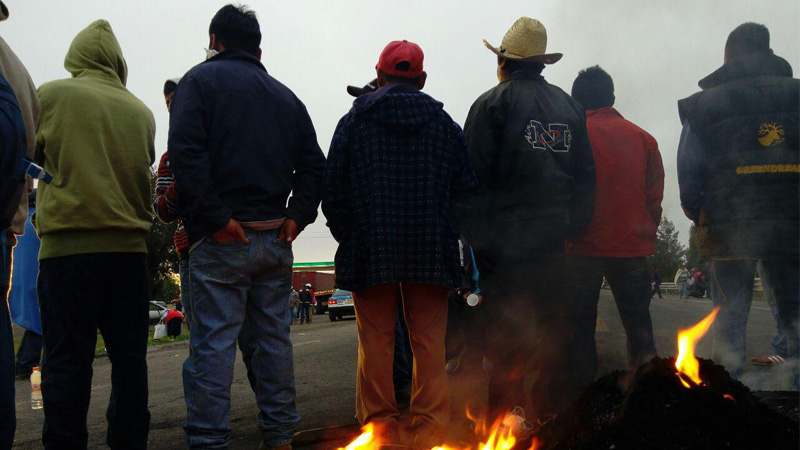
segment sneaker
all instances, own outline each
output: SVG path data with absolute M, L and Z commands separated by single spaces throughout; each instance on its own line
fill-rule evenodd
M 533 431 L 533 425 L 526 420 L 524 411 L 522 407 L 517 406 L 502 419 L 502 427 L 507 428 L 518 442 L 525 441 L 530 438 Z
M 754 364 L 762 366 L 771 366 L 778 365 L 782 364 L 786 362 L 784 358 L 778 355 L 772 355 L 768 356 L 760 356 L 751 358 L 751 360 Z
M 460 365 L 460 360 L 461 356 L 460 355 L 446 361 L 446 366 L 445 364 L 446 372 L 446 373 L 451 374 L 455 373 L 458 369 Z
M 491 374 L 493 370 L 493 365 L 486 355 L 484 355 L 483 358 L 482 363 L 483 369 L 487 374 Z

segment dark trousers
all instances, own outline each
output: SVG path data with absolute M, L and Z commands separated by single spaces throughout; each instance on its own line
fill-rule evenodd
M 41 260 L 38 284 L 38 292 L 45 343 L 45 361 L 42 386 L 45 419 L 42 438 L 44 449 L 86 449 L 88 437 L 86 421 L 91 394 L 94 355 L 98 328 L 102 334 L 112 367 L 111 383 L 112 389 L 106 416 L 108 421 L 107 444 L 113 449 L 146 449 L 149 425 L 146 347 L 149 329 L 148 304 L 149 295 L 145 255 L 137 253 L 99 253 L 77 255 Z
M 311 321 L 310 314 L 311 304 L 309 303 L 301 303 L 300 306 L 300 319 L 299 323 L 310 323 Z
M 477 351 L 481 351 L 485 353 L 485 321 L 486 315 L 482 304 L 475 307 L 471 307 L 454 291 L 449 292 L 449 305 L 445 355 L 447 360 L 455 358 L 463 353 L 469 341 L 471 346 L 477 346 Z
M 410 400 L 412 392 L 413 355 L 409 338 L 409 331 L 404 318 L 402 302 L 398 302 L 399 306 L 398 317 L 395 326 L 394 357 L 393 364 L 393 381 L 396 399 L 399 404 L 406 405 Z
M 653 284 L 652 292 L 651 292 L 650 296 L 651 298 L 658 294 L 659 299 L 663 299 L 662 294 L 660 288 L 660 284 Z
M 9 244 L 0 257 L 0 307 L 0 449 L 10 449 L 14 439 L 16 423 L 15 406 L 15 371 L 14 367 L 15 361 L 13 338 L 10 316 L 8 306 L 7 297 L 10 286 L 12 250 Z M 0 233 L 5 233 L 5 230 L 0 230 Z
M 646 363 L 656 355 L 650 311 L 650 279 L 645 258 L 611 258 L 576 256 L 569 256 L 568 261 L 571 289 L 569 302 L 572 319 L 573 341 L 571 354 L 573 358 L 573 372 L 578 386 L 585 387 L 594 381 L 598 367 L 598 361 L 595 337 L 599 295 L 603 277 L 607 279 L 612 290 L 620 317 L 626 333 L 628 362 L 629 368 L 633 370 Z
M 43 336 L 27 329 L 24 333 L 20 346 L 17 352 L 16 369 L 17 374 L 30 374 L 33 367 L 40 366 L 40 362 L 43 345 Z
M 487 353 L 493 365 L 489 386 L 489 409 L 492 417 L 500 416 L 518 406 L 524 406 L 526 402 L 524 383 L 528 370 L 533 369 L 539 372 L 532 386 L 531 397 L 535 417 L 562 411 L 572 399 L 569 372 L 569 361 L 566 357 L 570 333 L 564 301 L 565 277 L 565 258 L 563 253 L 545 254 L 530 254 L 526 259 L 515 261 L 477 251 L 477 264 L 480 269 L 487 317 Z

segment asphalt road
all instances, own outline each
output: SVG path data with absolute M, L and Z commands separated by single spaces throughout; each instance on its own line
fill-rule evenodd
M 298 441 L 308 443 L 322 435 L 334 436 L 334 430 L 319 432 L 307 431 L 354 424 L 354 406 L 357 345 L 355 320 L 350 318 L 332 324 L 326 316 L 316 316 L 313 324 L 292 327 L 298 396 L 297 401 L 302 420 L 298 425 Z M 181 365 L 188 354 L 188 342 L 180 342 L 151 348 L 148 354 L 151 415 L 150 449 L 185 449 L 184 433 L 180 425 L 186 414 L 181 379 Z M 463 413 L 467 407 L 472 411 L 480 411 L 485 405 L 487 376 L 481 368 L 482 353 L 474 349 L 465 353 L 460 371 L 450 376 L 453 418 L 452 434 L 461 437 L 470 427 Z M 663 300 L 654 300 L 651 308 L 658 350 L 661 355 L 674 355 L 676 351 L 676 330 L 693 325 L 712 310 L 709 300 L 680 300 L 672 295 Z M 255 419 L 257 410 L 254 398 L 247 382 L 244 366 L 239 359 L 235 368 L 230 426 L 233 430 L 232 450 L 257 448 L 260 438 Z M 600 300 L 597 339 L 600 358 L 600 374 L 625 367 L 625 335 L 610 293 L 604 291 Z M 90 448 L 105 448 L 105 410 L 110 392 L 110 364 L 107 358 L 99 357 L 94 362 L 93 396 L 88 419 Z M 29 382 L 16 382 L 18 421 L 15 449 L 38 449 L 43 417 L 42 410 L 30 410 Z M 748 327 L 748 356 L 770 354 L 770 341 L 775 332 L 775 324 L 765 302 L 754 302 Z M 777 370 L 747 365 L 746 370 L 747 382 L 755 389 L 773 390 L 786 388 L 784 377 Z M 713 341 L 709 338 L 698 344 L 698 357 L 709 357 Z M 334 443 L 322 443 L 317 448 L 336 448 Z

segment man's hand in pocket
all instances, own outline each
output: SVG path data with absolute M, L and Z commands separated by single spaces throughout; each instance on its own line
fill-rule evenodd
M 279 230 L 278 239 L 280 239 L 290 243 L 294 241 L 297 237 L 299 233 L 297 223 L 292 219 L 287 218 Z
M 239 241 L 246 243 L 250 243 L 241 225 L 235 219 L 230 219 L 228 223 L 222 228 L 217 231 L 213 234 L 213 239 L 217 242 L 223 243 Z

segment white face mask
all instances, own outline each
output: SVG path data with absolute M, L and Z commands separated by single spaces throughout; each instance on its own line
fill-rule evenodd
M 206 48 L 205 50 L 204 48 L 206 55 L 206 60 L 207 60 L 219 54 L 219 52 L 215 50 Z

